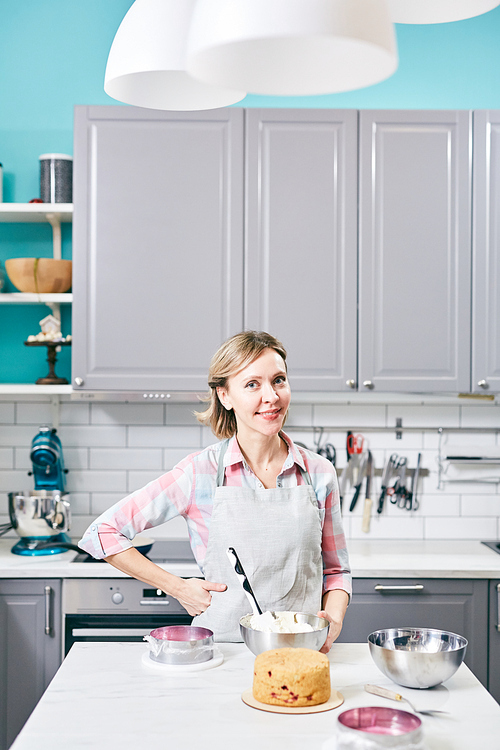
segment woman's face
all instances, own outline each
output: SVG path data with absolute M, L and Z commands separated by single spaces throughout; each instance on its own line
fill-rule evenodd
M 291 398 L 291 393 L 287 378 L 284 360 L 274 349 L 268 348 L 263 351 L 261 355 L 250 364 L 228 378 L 226 387 L 217 389 L 219 399 L 225 408 L 234 410 L 239 435 L 255 433 L 268 436 L 277 435 L 282 426 Z

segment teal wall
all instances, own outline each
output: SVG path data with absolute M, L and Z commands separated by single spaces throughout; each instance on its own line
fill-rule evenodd
M 116 29 L 132 2 L 128 0 L 0 0 L 0 160 L 4 169 L 4 202 L 26 202 L 39 195 L 39 155 L 48 152 L 72 153 L 73 106 L 77 104 L 118 104 L 103 92 L 103 80 L 106 60 Z M 500 7 L 482 16 L 455 23 L 417 26 L 396 25 L 400 61 L 398 70 L 390 79 L 372 87 L 342 94 L 310 97 L 269 97 L 250 95 L 236 106 L 255 107 L 343 108 L 500 109 Z M 38 322 L 49 310 L 43 307 L 4 306 L 0 307 L 0 382 L 32 382 L 46 371 L 44 350 L 29 349 L 21 344 L 28 335 L 39 330 Z M 51 231 L 49 226 L 0 224 L 0 263 L 10 257 L 41 257 L 52 255 Z M 68 349 L 61 352 L 57 373 L 70 378 L 70 355 Z M 63 227 L 63 257 L 71 257 L 71 226 Z M 63 333 L 70 332 L 70 311 L 63 315 Z M 8 283 L 5 291 L 15 291 Z

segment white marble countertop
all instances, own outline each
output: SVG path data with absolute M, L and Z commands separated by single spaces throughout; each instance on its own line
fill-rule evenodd
M 416 541 L 412 540 L 392 541 L 357 541 L 348 542 L 348 546 L 353 574 L 356 578 L 395 578 L 461 578 L 492 579 L 500 578 L 500 555 L 477 541 Z M 48 556 L 28 557 L 11 554 L 13 540 L 0 539 L 0 578 L 117 578 L 126 576 L 107 564 L 71 563 L 77 553 L 71 551 L 61 554 Z M 177 575 L 185 577 L 201 575 L 195 563 L 178 563 L 168 566 L 168 570 Z
M 165 671 L 143 664 L 142 657 L 148 648 L 141 643 L 77 643 L 72 649 L 14 744 L 11 750 L 81 750 L 92 748 L 166 750 L 223 750 L 234 748 L 241 750 L 327 750 L 333 749 L 338 716 L 343 710 L 360 706 L 380 705 L 403 709 L 403 705 L 366 693 L 362 687 L 367 683 L 385 686 L 406 696 L 419 708 L 438 708 L 449 712 L 449 716 L 421 716 L 427 750 L 498 750 L 500 733 L 500 707 L 464 664 L 446 683 L 431 690 L 415 690 L 399 687 L 383 676 L 371 659 L 367 644 L 335 644 L 330 653 L 332 686 L 345 697 L 344 705 L 330 711 L 305 715 L 285 715 L 261 711 L 247 706 L 241 699 L 241 694 L 252 685 L 254 655 L 242 644 L 218 644 L 225 660 L 220 666 L 204 671 L 191 672 Z

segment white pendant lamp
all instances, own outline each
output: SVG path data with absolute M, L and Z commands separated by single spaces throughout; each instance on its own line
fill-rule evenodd
M 238 102 L 247 94 L 243 91 L 207 85 L 191 77 L 185 68 L 186 41 L 195 0 L 136 0 L 125 16 L 114 38 L 106 66 L 104 89 L 109 96 L 122 102 L 142 107 L 163 110 L 201 110 L 222 107 Z
M 462 20 L 481 15 L 499 6 L 500 0 L 388 0 L 389 7 L 392 21 L 396 23 L 415 24 L 427 24 L 451 22 Z
M 194 10 L 187 48 L 187 71 L 208 84 L 240 89 L 253 93 L 268 95 L 312 95 L 346 91 L 371 85 L 383 80 L 395 72 L 398 62 L 394 28 L 390 18 L 386 0 L 198 0 Z

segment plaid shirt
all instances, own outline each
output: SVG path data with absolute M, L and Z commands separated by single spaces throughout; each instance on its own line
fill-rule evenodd
M 78 545 L 97 559 L 124 551 L 132 546 L 130 541 L 139 533 L 159 525 L 179 515 L 186 519 L 193 554 L 202 572 L 207 548 L 216 482 L 217 469 L 221 443 L 216 443 L 199 452 L 189 455 L 168 472 L 118 502 L 96 519 L 86 531 Z M 337 477 L 332 464 L 322 456 L 294 444 L 292 440 L 282 432 L 281 434 L 288 445 L 288 455 L 277 479 L 277 487 L 292 488 L 304 483 L 299 467 L 308 471 L 317 497 L 322 526 L 322 548 L 324 581 L 323 590 L 343 589 L 351 596 L 352 584 L 348 556 L 341 518 Z M 264 487 L 246 463 L 235 436 L 230 441 L 224 458 L 225 474 L 225 485 L 255 489 Z

